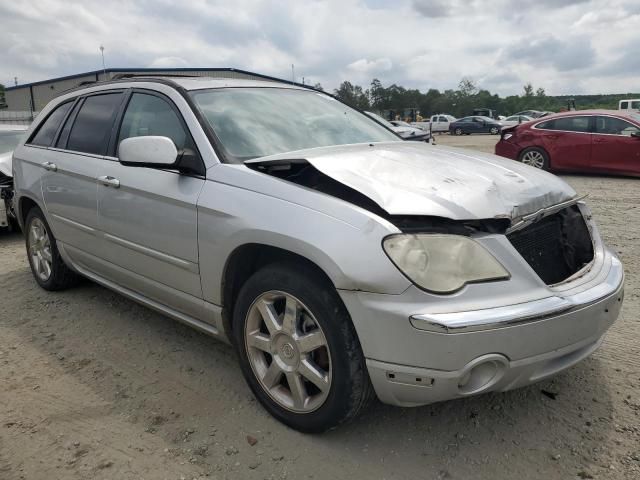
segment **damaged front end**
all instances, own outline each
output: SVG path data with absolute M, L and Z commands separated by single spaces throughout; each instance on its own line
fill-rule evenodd
M 0 172 L 0 229 L 11 229 L 13 225 L 17 225 L 15 211 L 13 207 L 13 200 L 14 194 L 13 183 L 13 179 Z
M 495 218 L 461 220 L 429 215 L 405 215 L 391 214 L 366 195 L 324 173 L 305 159 L 284 159 L 265 162 L 247 162 L 248 167 L 272 176 L 340 199 L 378 215 L 398 228 L 401 232 L 410 234 L 431 233 L 470 236 L 481 234 L 504 234 L 515 249 L 542 281 L 551 286 L 566 281 L 587 270 L 594 257 L 594 245 L 589 227 L 578 204 L 581 199 L 577 197 L 540 209 L 533 213 L 518 217 L 500 215 Z

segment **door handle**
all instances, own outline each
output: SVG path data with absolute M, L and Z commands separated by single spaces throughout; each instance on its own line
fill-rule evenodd
M 594 141 L 594 143 L 604 143 L 607 141 L 604 139 L 600 138 L 596 138 L 592 141 Z
M 49 171 L 53 171 L 53 172 L 57 171 L 57 165 L 51 162 L 47 162 L 49 161 L 42 163 L 42 167 L 47 170 Z
M 114 177 L 110 176 L 101 176 L 97 178 L 98 182 L 107 187 L 119 188 L 120 186 L 120 181 Z
M 545 139 L 546 138 L 552 140 L 553 140 L 557 139 L 557 135 L 545 134 L 547 135 L 543 135 Z

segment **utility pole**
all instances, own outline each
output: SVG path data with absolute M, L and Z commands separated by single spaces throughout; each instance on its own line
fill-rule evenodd
M 102 45 L 100 45 L 99 50 L 100 48 L 102 60 L 103 72 L 105 78 L 103 79 L 107 80 L 106 75 L 106 70 L 104 56 L 104 46 Z
M 295 83 L 295 75 L 294 64 L 291 65 L 292 73 L 292 83 Z
M 18 78 L 16 75 L 14 78 L 14 83 L 16 87 L 18 84 Z

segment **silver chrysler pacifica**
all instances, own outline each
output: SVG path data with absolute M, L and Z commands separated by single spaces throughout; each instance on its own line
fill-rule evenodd
M 620 312 L 623 296 L 623 268 L 617 256 L 603 244 L 588 207 L 566 183 L 551 174 L 492 155 L 402 140 L 381 124 L 322 92 L 277 82 L 200 78 L 135 77 L 84 86 L 56 98 L 42 111 L 13 156 L 14 207 L 25 236 L 29 262 L 36 282 L 46 290 L 66 289 L 83 276 L 233 345 L 249 387 L 268 412 L 289 426 L 304 432 L 320 432 L 354 418 L 374 395 L 388 405 L 413 406 L 528 385 L 574 365 L 595 351 Z

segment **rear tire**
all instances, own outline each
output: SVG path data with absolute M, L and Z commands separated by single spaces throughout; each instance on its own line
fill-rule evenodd
M 54 291 L 66 289 L 78 283 L 79 276 L 68 268 L 64 262 L 58 250 L 55 238 L 40 208 L 34 207 L 28 212 L 25 222 L 25 239 L 28 259 L 35 280 L 45 290 Z
M 283 423 L 301 432 L 318 433 L 331 429 L 356 417 L 372 396 L 372 389 L 361 347 L 349 315 L 333 286 L 312 268 L 302 265 L 272 264 L 264 267 L 250 277 L 241 289 L 235 304 L 233 319 L 233 335 L 243 374 L 253 393 L 268 412 Z
M 464 133 L 462 129 L 460 128 L 456 128 L 454 131 L 454 133 L 455 135 L 460 136 Z
M 499 129 L 496 127 L 491 127 L 490 132 L 493 135 L 497 135 L 499 133 Z
M 520 153 L 519 157 L 519 161 L 524 164 L 540 169 L 545 170 L 549 170 L 550 165 L 549 161 L 549 157 L 546 151 L 540 148 L 536 147 L 530 147 L 525 149 Z

